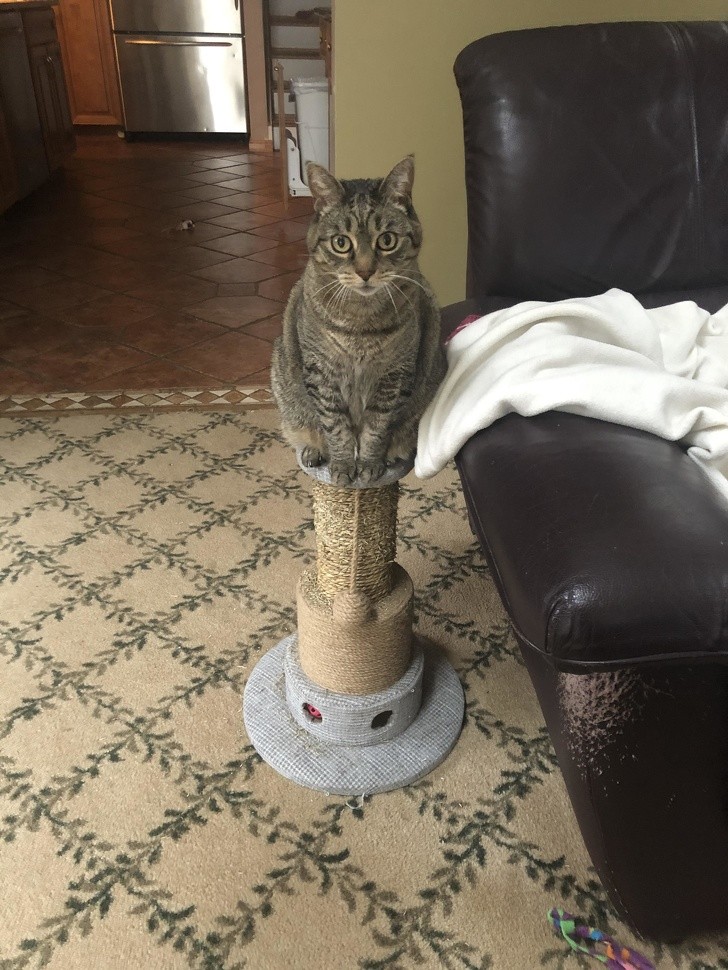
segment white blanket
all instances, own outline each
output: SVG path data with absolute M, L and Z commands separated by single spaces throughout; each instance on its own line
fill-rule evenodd
M 723 472 L 728 471 L 728 305 L 712 315 L 689 301 L 646 311 L 632 295 L 615 289 L 598 296 L 553 302 L 527 302 L 486 315 L 457 332 L 448 345 L 448 373 L 420 423 L 415 471 L 420 478 L 430 477 L 442 469 L 472 435 L 511 411 L 526 416 L 556 410 L 584 415 L 640 429 L 683 444 L 728 497 L 728 483 Z

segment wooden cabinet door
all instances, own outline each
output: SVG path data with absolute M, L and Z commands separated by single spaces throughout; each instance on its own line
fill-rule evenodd
M 15 159 L 9 132 L 6 123 L 2 103 L 0 101 L 0 212 L 4 211 L 19 198 L 19 186 L 17 176 Z
M 75 151 L 76 143 L 69 103 L 69 98 L 65 80 L 61 50 L 59 43 L 55 42 L 46 46 L 46 61 L 50 78 L 50 87 L 53 99 L 54 136 L 58 161 L 59 165 Z
M 46 181 L 49 171 L 44 141 L 22 19 L 20 12 L 0 12 L 0 108 L 4 133 L 0 138 L 4 146 L 0 151 L 3 160 L 0 164 L 0 192 L 5 200 L 15 201 L 25 196 Z M 6 151 L 10 153 L 13 162 L 4 161 Z M 17 194 L 12 198 L 14 181 L 17 185 Z
M 59 5 L 54 8 L 60 41 L 72 115 L 73 124 L 116 125 L 122 124 L 121 102 L 109 10 L 107 0 L 59 0 Z
M 49 167 L 54 172 L 74 150 L 75 142 L 63 72 L 60 48 L 57 42 L 38 44 L 29 48 L 29 58 Z
M 330 15 L 326 16 L 323 15 L 319 17 L 320 41 L 320 51 L 325 63 L 325 74 L 330 83 L 331 90 L 332 72 L 332 23 Z

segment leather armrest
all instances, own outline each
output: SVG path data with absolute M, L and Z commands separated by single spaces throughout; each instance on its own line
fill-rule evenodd
M 522 641 L 546 654 L 559 669 L 574 671 L 608 669 L 645 662 L 715 660 L 728 657 L 728 503 L 680 447 L 644 432 L 575 415 L 552 412 L 535 417 L 507 416 L 473 437 L 456 457 L 472 521 L 492 569 L 506 608 Z

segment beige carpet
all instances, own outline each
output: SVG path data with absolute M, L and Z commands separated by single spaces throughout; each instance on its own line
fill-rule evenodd
M 562 904 L 635 944 L 612 915 L 582 846 L 532 689 L 466 520 L 455 473 L 449 470 L 428 483 L 407 480 L 401 505 L 400 560 L 416 582 L 419 630 L 443 646 L 467 689 L 467 723 L 454 753 L 429 778 L 407 790 L 363 800 L 332 797 L 294 787 L 258 760 L 243 730 L 240 701 L 246 677 L 259 656 L 293 629 L 295 579 L 313 551 L 308 482 L 278 437 L 274 411 L 247 413 L 182 413 L 4 418 L 0 426 L 0 969 L 50 967 L 54 970 L 238 970 L 349 970 L 589 968 L 600 964 L 575 956 L 551 934 L 545 916 L 550 905 Z M 706 970 L 728 967 L 728 946 L 695 943 L 660 951 L 640 945 L 663 969 Z

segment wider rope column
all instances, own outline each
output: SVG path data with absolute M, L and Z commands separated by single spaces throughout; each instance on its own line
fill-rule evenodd
M 361 794 L 401 787 L 422 777 L 443 760 L 455 742 L 462 722 L 464 703 L 462 688 L 453 669 L 436 648 L 418 641 L 412 629 L 414 591 L 410 577 L 395 561 L 399 479 L 411 470 L 411 463 L 388 470 L 374 486 L 333 486 L 327 468 L 302 469 L 313 478 L 313 498 L 317 553 L 316 564 L 302 573 L 297 587 L 298 631 L 268 652 L 254 668 L 244 694 L 244 717 L 249 736 L 260 755 L 280 773 L 301 784 L 338 794 Z

